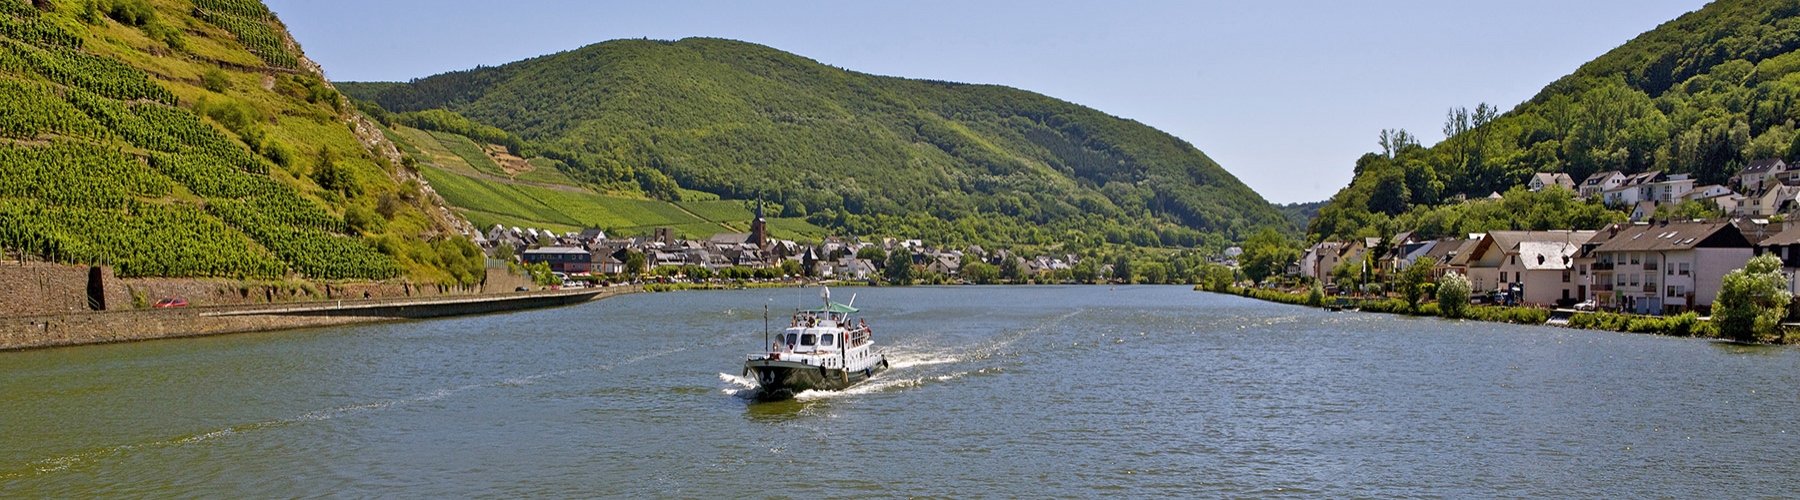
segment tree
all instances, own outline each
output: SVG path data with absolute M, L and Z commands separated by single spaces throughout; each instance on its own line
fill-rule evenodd
M 504 261 L 510 261 L 513 259 L 517 249 L 509 242 L 504 242 L 494 248 L 492 258 Z
M 1361 256 L 1341 260 L 1330 272 L 1333 282 L 1338 285 L 1340 290 L 1347 290 L 1356 289 L 1362 283 L 1364 260 Z
M 1127 256 L 1121 255 L 1115 259 L 1112 279 L 1113 278 L 1127 283 L 1131 283 L 1133 278 L 1133 273 L 1131 260 Z
M 1448 273 L 1439 279 L 1437 291 L 1437 297 L 1440 315 L 1449 318 L 1462 318 L 1468 309 L 1472 285 L 1466 277 L 1457 273 Z
M 1201 271 L 1202 285 L 1213 292 L 1222 293 L 1228 292 L 1230 287 L 1233 283 L 1235 275 L 1231 269 L 1223 265 L 1210 263 L 1203 266 Z
M 646 267 L 647 259 L 644 253 L 633 251 L 628 251 L 624 263 L 624 270 L 628 275 L 635 276 L 642 274 Z
M 1424 287 L 1429 283 L 1436 264 L 1435 258 L 1427 257 L 1420 257 L 1401 272 L 1396 282 L 1396 286 L 1402 294 L 1409 306 L 1416 307 L 1419 302 L 1424 295 Z
M 873 262 L 880 262 L 886 259 L 885 253 L 880 247 L 871 245 L 862 248 L 857 251 L 856 258 Z
M 1712 318 L 1721 335 L 1738 341 L 1753 342 L 1778 332 L 1779 324 L 1786 316 L 1792 296 L 1786 289 L 1786 284 L 1781 271 L 1781 260 L 1772 254 L 1765 254 L 1751 259 L 1743 268 L 1730 272 L 1723 278 L 1722 287 L 1715 305 Z
M 975 260 L 975 261 L 960 266 L 959 271 L 964 278 L 979 284 L 992 284 L 998 282 L 1000 274 L 999 269 L 995 266 Z
M 1239 257 L 1245 274 L 1252 281 L 1260 282 L 1269 277 L 1285 272 L 1286 266 L 1300 257 L 1300 252 L 1288 238 L 1271 228 L 1265 228 L 1244 242 L 1244 254 Z
M 1315 281 L 1310 288 L 1306 301 L 1307 306 L 1322 307 L 1325 301 L 1325 298 L 1322 285 Z
M 1023 268 L 1016 257 L 1007 256 L 1003 258 L 999 268 L 1000 277 L 1013 283 L 1023 283 L 1026 277 Z
M 1071 273 L 1071 277 L 1081 283 L 1093 283 L 1098 277 L 1098 273 L 1092 259 L 1084 260 L 1074 266 Z
M 889 283 L 894 285 L 907 286 L 912 284 L 915 276 L 912 259 L 909 251 L 904 249 L 898 249 L 888 254 L 884 273 Z
M 1150 262 L 1141 266 L 1141 274 L 1143 275 L 1145 283 L 1156 284 L 1163 284 L 1167 283 L 1168 277 L 1168 272 L 1167 268 L 1164 264 L 1156 262 Z

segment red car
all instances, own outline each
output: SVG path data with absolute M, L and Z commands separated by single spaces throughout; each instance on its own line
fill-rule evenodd
M 165 298 L 153 305 L 154 308 L 165 308 L 184 307 L 188 306 L 188 302 L 184 299 L 180 298 Z

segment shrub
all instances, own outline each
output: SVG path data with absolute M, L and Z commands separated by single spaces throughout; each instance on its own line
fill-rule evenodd
M 1449 273 L 1439 279 L 1437 291 L 1437 298 L 1441 315 L 1448 318 L 1460 318 L 1464 316 L 1469 308 L 1469 297 L 1472 287 L 1467 277 L 1454 273 Z
M 202 77 L 202 86 L 208 90 L 217 93 L 222 93 L 226 91 L 230 88 L 230 81 L 228 75 L 223 71 L 217 68 L 213 68 L 206 71 Z

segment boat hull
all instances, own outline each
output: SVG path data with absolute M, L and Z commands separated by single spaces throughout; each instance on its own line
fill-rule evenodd
M 846 389 L 864 381 L 885 370 L 888 366 L 884 359 L 867 368 L 851 371 L 824 367 L 789 361 L 769 360 L 751 360 L 746 362 L 745 376 L 758 383 L 755 398 L 762 401 L 771 401 L 789 399 L 802 392 L 809 390 L 833 391 Z

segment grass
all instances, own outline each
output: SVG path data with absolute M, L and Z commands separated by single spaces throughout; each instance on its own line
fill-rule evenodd
M 423 175 L 450 204 L 464 211 L 472 223 L 484 229 L 497 223 L 509 226 L 565 228 L 595 227 L 623 233 L 647 233 L 653 227 L 675 227 L 677 232 L 703 237 L 722 232 L 724 228 L 688 214 L 672 204 L 663 201 L 635 199 L 509 184 L 464 176 L 447 170 L 426 166 L 421 168 Z
M 402 126 L 396 126 L 393 130 L 406 141 L 422 153 L 419 158 L 420 161 L 434 164 L 439 167 L 449 171 L 461 173 L 474 173 L 479 172 L 466 161 L 447 148 L 428 132 Z
M 733 222 L 754 220 L 754 213 L 750 210 L 745 208 L 743 200 L 720 200 L 718 201 L 684 201 L 676 204 L 705 219 L 717 222 Z
M 819 240 L 830 234 L 829 230 L 813 224 L 802 218 L 771 218 L 766 220 L 769 236 L 776 239 L 793 240 Z
M 449 152 L 462 160 L 476 171 L 487 174 L 504 177 L 510 177 L 507 173 L 483 151 L 480 146 L 468 138 L 454 134 L 434 131 L 427 133 Z
M 428 166 L 420 168 L 422 175 L 445 200 L 455 207 L 513 217 L 521 220 L 569 226 L 582 223 L 547 205 L 531 195 L 520 191 L 520 187 L 472 178 Z
M 531 159 L 526 162 L 531 166 L 532 170 L 515 176 L 517 180 L 549 184 L 554 184 L 572 186 L 580 186 L 580 183 L 569 177 L 557 168 L 558 162 L 545 158 L 540 157 Z
M 579 232 L 583 228 L 559 224 L 551 224 L 503 215 L 471 210 L 460 210 L 456 211 L 484 234 L 490 228 L 497 224 L 508 228 L 513 227 L 525 228 L 548 229 L 561 233 L 566 232 Z

